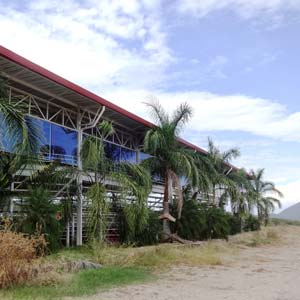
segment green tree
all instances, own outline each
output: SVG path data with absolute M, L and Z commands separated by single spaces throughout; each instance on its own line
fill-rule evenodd
M 164 183 L 163 216 L 159 217 L 163 219 L 163 229 L 164 239 L 170 237 L 170 220 L 176 220 L 170 214 L 169 203 L 173 203 L 174 198 L 173 195 L 176 192 L 178 208 L 177 218 L 180 219 L 181 215 L 181 210 L 183 203 L 182 191 L 179 177 L 183 176 L 191 182 L 193 186 L 197 186 L 199 178 L 198 169 L 195 163 L 194 152 L 181 146 L 178 138 L 183 126 L 189 121 L 192 115 L 192 109 L 187 103 L 183 103 L 176 109 L 172 115 L 168 115 L 167 113 L 158 102 L 153 101 L 145 104 L 150 108 L 150 112 L 157 125 L 149 130 L 145 135 L 143 151 L 151 155 L 151 157 L 142 162 L 153 174 L 163 179 Z
M 34 120 L 25 116 L 25 112 L 27 106 L 23 104 L 19 104 L 13 99 L 10 101 L 7 89 L 3 80 L 0 84 L 0 148 L 3 152 L 3 143 L 5 139 L 10 145 L 11 150 L 19 155 L 30 157 L 34 154 L 37 154 L 41 139 L 41 132 L 39 128 Z
M 283 198 L 283 194 L 276 188 L 274 183 L 269 181 L 264 181 L 264 169 L 259 169 L 255 171 L 253 169 L 250 174 L 250 181 L 253 189 L 252 196 L 253 201 L 257 209 L 258 218 L 261 224 L 264 223 L 266 226 L 269 220 L 269 215 L 275 210 L 275 206 L 281 207 L 281 203 L 279 198 Z
M 229 178 L 229 174 L 233 171 L 231 165 L 232 160 L 238 157 L 241 154 L 237 148 L 232 148 L 222 152 L 214 143 L 209 137 L 208 142 L 208 152 L 207 156 L 214 168 L 216 172 L 210 174 L 211 189 L 212 195 L 211 203 L 216 206 L 220 206 L 219 200 L 221 195 L 222 195 L 226 186 L 230 186 L 232 184 L 232 180 Z
M 60 238 L 62 231 L 62 227 L 60 221 L 60 207 L 53 199 L 48 191 L 42 187 L 35 187 L 34 189 L 30 188 L 27 194 L 23 200 L 22 206 L 24 214 L 23 219 L 21 222 L 21 231 L 27 233 L 33 234 L 37 231 L 45 235 L 47 241 L 51 250 L 57 249 L 60 245 Z
M 232 214 L 239 220 L 240 224 L 240 231 L 243 231 L 244 223 L 246 219 L 251 213 L 253 205 L 253 200 L 252 196 L 253 193 L 251 184 L 249 180 L 249 176 L 244 169 L 235 170 L 227 175 L 223 190 L 220 199 L 220 206 L 224 207 L 226 204 L 230 203 Z
M 88 211 L 88 224 L 89 238 L 101 241 L 105 241 L 105 236 L 107 224 L 107 214 L 109 213 L 111 205 L 107 196 L 108 192 L 106 188 L 106 179 L 114 180 L 119 188 L 115 193 L 118 200 L 123 207 L 125 220 L 127 224 L 127 236 L 126 241 L 130 242 L 135 240 L 135 236 L 142 231 L 147 224 L 148 216 L 147 199 L 152 187 L 151 178 L 148 171 L 140 165 L 124 162 L 112 162 L 106 157 L 104 149 L 104 139 L 114 133 L 113 124 L 106 121 L 99 123 L 99 128 L 102 138 L 89 137 L 85 139 L 81 152 L 83 167 L 83 172 L 90 178 L 91 186 L 86 195 L 90 203 Z

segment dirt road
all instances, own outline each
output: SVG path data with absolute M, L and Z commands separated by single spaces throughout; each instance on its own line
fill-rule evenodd
M 240 250 L 238 254 L 233 257 L 229 257 L 225 259 L 224 264 L 220 266 L 195 268 L 187 267 L 179 267 L 161 276 L 159 280 L 150 283 L 115 289 L 86 298 L 92 300 L 110 300 L 114 299 L 129 300 L 155 299 L 160 300 L 183 299 L 224 300 L 222 299 L 239 300 L 300 300 L 300 229 L 296 228 L 287 234 L 284 240 L 280 245 L 264 246 L 253 248 L 247 248 Z

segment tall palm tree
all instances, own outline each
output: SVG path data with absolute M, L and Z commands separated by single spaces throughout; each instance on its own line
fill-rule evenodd
M 231 212 L 239 219 L 240 223 L 240 229 L 242 232 L 243 228 L 244 219 L 251 214 L 251 209 L 253 205 L 253 190 L 251 184 L 249 180 L 249 176 L 244 169 L 239 169 L 241 170 L 236 170 L 232 172 L 227 175 L 226 180 L 220 199 L 220 206 L 224 206 L 225 204 L 230 203 L 231 208 Z
M 210 174 L 211 187 L 212 197 L 212 204 L 216 206 L 220 206 L 219 199 L 226 186 L 232 186 L 232 181 L 229 176 L 232 170 L 230 164 L 232 160 L 236 158 L 240 155 L 240 151 L 236 148 L 231 148 L 223 152 L 215 145 L 213 141 L 209 137 L 208 142 L 208 158 L 214 167 L 216 172 Z
M 91 186 L 86 195 L 90 201 L 90 205 L 88 211 L 88 224 L 89 238 L 101 241 L 105 240 L 105 235 L 107 224 L 107 215 L 110 210 L 110 204 L 107 196 L 108 192 L 106 188 L 106 177 L 114 181 L 117 186 L 118 199 L 125 208 L 125 214 L 128 219 L 131 218 L 130 223 L 130 229 L 134 235 L 136 231 L 143 229 L 147 222 L 148 218 L 147 199 L 152 187 L 151 179 L 148 171 L 141 166 L 127 162 L 113 162 L 106 157 L 104 149 L 104 139 L 114 133 L 113 123 L 102 121 L 98 127 L 101 133 L 102 138 L 99 139 L 91 136 L 85 139 L 81 150 L 81 154 L 83 165 L 83 171 L 86 176 L 90 178 Z
M 269 214 L 275 210 L 276 205 L 281 209 L 281 203 L 279 198 L 283 198 L 283 194 L 276 188 L 274 183 L 269 181 L 264 181 L 264 169 L 259 169 L 255 171 L 253 169 L 250 173 L 251 183 L 253 191 L 253 195 L 252 197 L 257 209 L 258 218 L 261 223 L 267 224 L 269 219 Z
M 192 186 L 197 186 L 199 177 L 197 168 L 194 157 L 194 152 L 181 146 L 179 143 L 178 138 L 183 126 L 189 121 L 192 115 L 192 108 L 186 103 L 181 104 L 170 116 L 156 100 L 145 104 L 150 108 L 150 112 L 158 127 L 151 128 L 145 135 L 143 151 L 152 156 L 142 163 L 151 170 L 151 173 L 159 176 L 163 179 L 164 183 L 163 214 L 159 217 L 163 220 L 163 233 L 165 239 L 169 238 L 171 233 L 169 221 L 175 221 L 174 217 L 170 215 L 169 204 L 173 202 L 173 196 L 175 191 L 177 195 L 178 213 L 177 218 L 180 218 L 183 199 L 180 181 L 180 177 L 183 176 L 191 181 Z

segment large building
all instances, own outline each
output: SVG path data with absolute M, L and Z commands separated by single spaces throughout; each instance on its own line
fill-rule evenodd
M 105 140 L 105 150 L 108 157 L 115 161 L 123 161 L 138 162 L 147 157 L 146 153 L 141 152 L 142 145 L 145 133 L 153 124 L 85 89 L 53 73 L 13 52 L 0 45 L 0 77 L 4 79 L 9 89 L 9 97 L 15 101 L 26 103 L 28 108 L 28 116 L 36 119 L 43 131 L 45 139 L 45 145 L 41 146 L 43 158 L 48 161 L 58 158 L 65 164 L 71 164 L 80 168 L 81 164 L 79 152 L 84 135 L 89 134 L 97 136 L 101 134 L 96 126 L 102 119 L 113 121 L 115 133 Z M 83 205 L 79 200 L 77 212 L 71 225 L 71 239 L 76 237 L 77 244 L 81 245 L 84 233 L 83 224 Z M 159 182 L 154 182 L 153 189 L 149 199 L 149 205 L 157 206 L 161 204 L 162 189 Z M 181 139 L 181 144 L 205 155 L 206 151 L 195 145 Z M 227 167 L 231 169 L 232 165 Z

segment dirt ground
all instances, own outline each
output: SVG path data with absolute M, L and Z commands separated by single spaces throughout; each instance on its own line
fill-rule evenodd
M 288 231 L 283 241 L 278 245 L 261 246 L 256 248 L 248 247 L 243 248 L 236 254 L 224 259 L 224 264 L 212 267 L 178 267 L 160 276 L 158 280 L 149 283 L 113 289 L 87 298 L 89 300 L 110 300 L 114 299 L 129 300 L 155 299 L 159 300 L 184 299 L 192 299 L 215 300 L 223 299 L 238 300 L 300 300 L 300 227 Z

